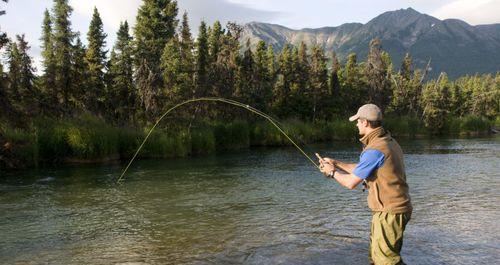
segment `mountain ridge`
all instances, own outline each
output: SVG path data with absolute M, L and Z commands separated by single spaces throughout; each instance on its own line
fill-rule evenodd
M 390 54 L 395 68 L 398 69 L 404 56 L 408 52 L 413 56 L 415 68 L 424 68 L 430 58 L 432 60 L 430 76 L 435 77 L 441 72 L 446 72 L 451 78 L 479 73 L 495 73 L 500 70 L 500 23 L 479 25 L 473 26 L 464 21 L 457 19 L 449 19 L 441 20 L 426 14 L 421 13 L 412 8 L 407 8 L 383 13 L 364 24 L 353 22 L 331 27 L 293 29 L 277 24 L 251 22 L 244 25 L 241 41 L 244 47 L 248 38 L 253 48 L 260 39 L 271 45 L 279 52 L 286 43 L 298 46 L 303 40 L 308 46 L 319 45 L 328 53 L 335 51 L 341 61 L 345 61 L 349 53 L 354 52 L 358 55 L 358 61 L 365 60 L 369 47 L 369 42 L 374 38 L 379 38 L 382 44 L 382 48 Z

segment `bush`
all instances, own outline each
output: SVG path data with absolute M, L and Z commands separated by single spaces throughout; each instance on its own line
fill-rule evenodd
M 209 154 L 215 152 L 216 148 L 216 142 L 215 138 L 214 133 L 210 128 L 200 128 L 202 129 L 197 129 L 192 131 L 191 136 L 191 153 L 196 155 L 203 154 Z
M 190 137 L 184 132 L 169 132 L 163 129 L 156 129 L 150 136 L 147 141 L 140 153 L 140 157 L 165 158 L 180 157 L 184 157 L 188 155 L 190 150 Z
M 384 121 L 384 127 L 394 135 L 401 136 L 407 136 L 414 137 L 418 134 L 426 134 L 428 133 L 422 121 L 418 118 L 414 116 L 388 116 Z
M 250 139 L 249 126 L 247 122 L 243 121 L 235 121 L 227 124 L 219 123 L 215 125 L 214 132 L 216 143 L 216 147 L 217 151 L 228 150 L 236 150 L 244 148 L 248 148 L 250 145 Z

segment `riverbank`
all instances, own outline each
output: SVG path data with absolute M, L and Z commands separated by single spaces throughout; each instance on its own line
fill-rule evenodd
M 82 163 L 100 163 L 109 161 L 130 159 L 147 134 L 150 128 L 119 127 L 111 125 L 95 117 L 87 116 L 78 119 L 68 120 L 59 120 L 40 118 L 24 129 L 10 127 L 7 123 L 1 123 L 0 138 L 2 152 L 0 156 L 0 166 L 1 170 L 36 167 L 47 164 Z M 249 148 L 255 146 L 287 146 L 292 144 L 271 124 L 265 121 L 251 122 L 237 120 L 230 122 L 216 122 L 196 124 L 189 128 L 180 126 L 167 128 L 159 128 L 154 131 L 139 154 L 139 158 L 170 158 L 212 154 Z M 500 119 L 490 121 L 471 116 L 461 118 L 448 118 L 441 130 L 437 132 L 425 127 L 417 117 L 388 117 L 384 125 L 394 136 L 408 138 L 423 138 L 437 135 L 456 136 L 476 136 L 489 134 L 492 128 L 500 126 Z M 286 133 L 300 145 L 317 142 L 334 141 L 357 141 L 356 126 L 344 119 L 339 118 L 329 122 L 311 123 L 295 120 L 284 121 L 281 126 Z

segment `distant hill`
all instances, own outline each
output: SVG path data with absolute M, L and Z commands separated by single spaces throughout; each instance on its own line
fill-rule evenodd
M 395 68 L 399 68 L 406 52 L 410 52 L 414 60 L 415 67 L 424 68 L 428 60 L 432 58 L 430 76 L 436 76 L 442 71 L 447 72 L 450 78 L 455 78 L 462 75 L 480 73 L 495 73 L 500 70 L 500 24 L 472 26 L 463 21 L 455 19 L 440 20 L 431 16 L 417 12 L 411 8 L 385 12 L 365 24 L 357 23 L 348 23 L 335 27 L 327 27 L 315 29 L 308 29 L 294 30 L 278 25 L 264 23 L 252 22 L 245 25 L 241 41 L 244 46 L 249 38 L 253 47 L 259 40 L 263 40 L 270 44 L 278 51 L 287 43 L 297 45 L 304 41 L 308 46 L 319 45 L 327 51 L 335 51 L 343 62 L 349 53 L 354 52 L 358 55 L 358 60 L 365 60 L 370 40 L 376 37 L 380 38 L 382 42 L 382 48 L 391 55 Z

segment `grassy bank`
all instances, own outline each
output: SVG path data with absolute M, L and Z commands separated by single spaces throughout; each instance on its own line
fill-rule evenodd
M 3 147 L 0 168 L 34 167 L 47 163 L 86 162 L 100 162 L 112 159 L 130 159 L 148 132 L 149 128 L 114 127 L 94 117 L 89 116 L 74 120 L 57 120 L 41 118 L 34 121 L 27 129 L 13 129 L 5 123 L 1 123 L 2 141 L 8 144 Z M 292 144 L 271 124 L 264 121 L 253 123 L 242 121 L 216 122 L 206 124 L 198 124 L 190 128 L 165 129 L 159 128 L 153 133 L 139 155 L 142 158 L 163 158 L 184 157 L 192 155 L 203 155 L 258 146 L 286 146 Z M 334 121 L 313 124 L 295 120 L 289 120 L 279 124 L 289 136 L 300 145 L 315 142 L 338 140 L 357 140 L 357 130 L 354 124 L 339 118 Z M 444 135 L 472 135 L 488 132 L 493 125 L 498 127 L 500 120 L 490 121 L 471 116 L 463 118 L 448 118 L 441 131 Z M 384 125 L 395 135 L 413 137 L 431 134 L 417 117 L 388 117 Z

